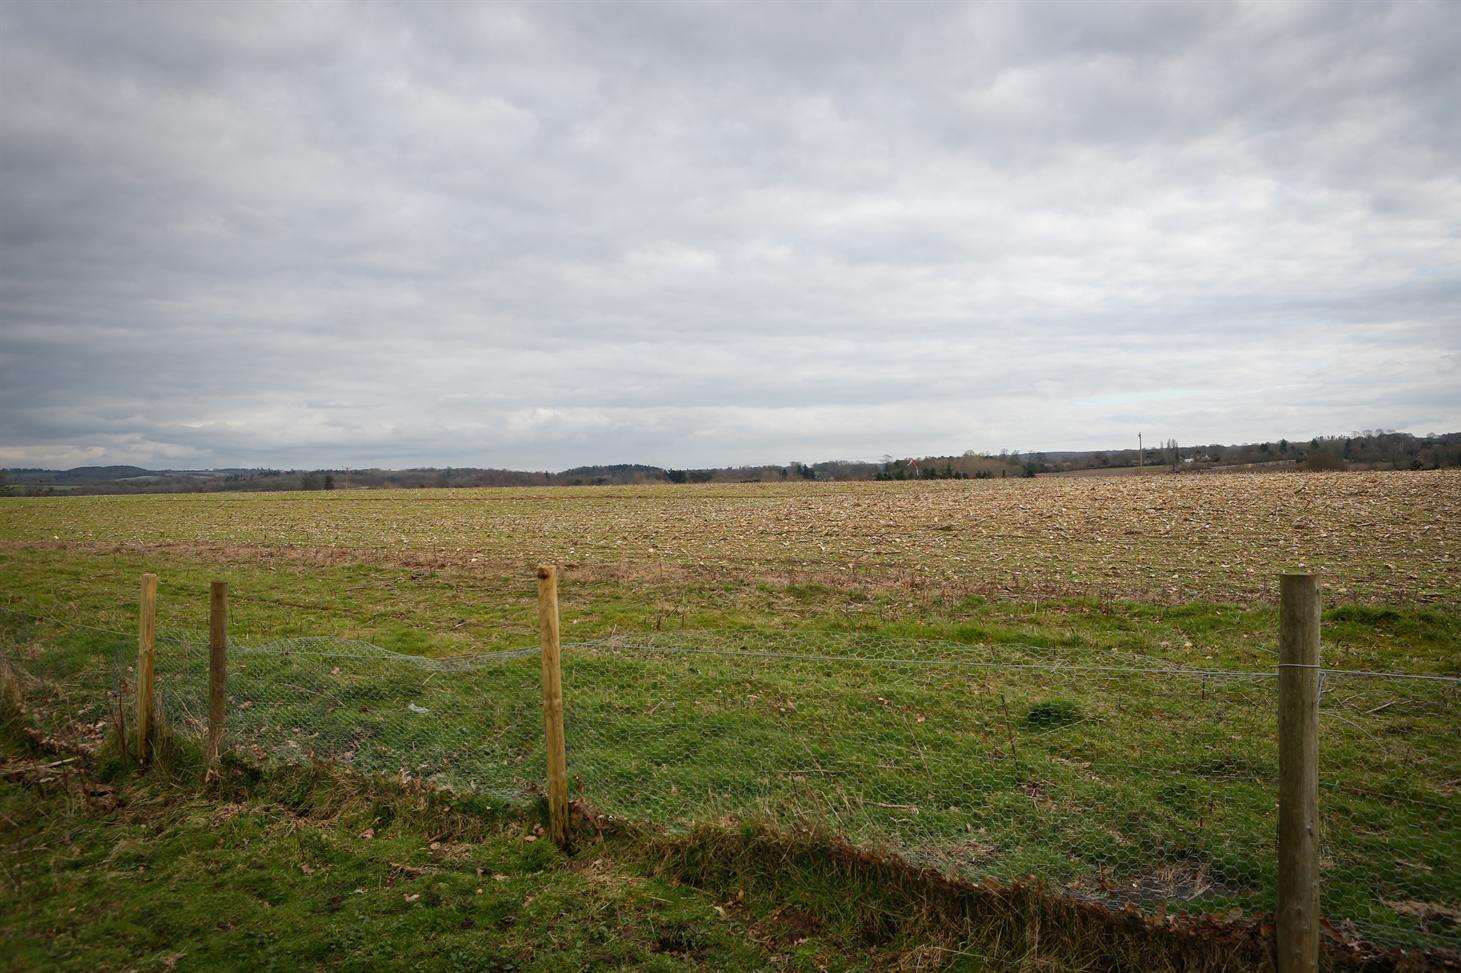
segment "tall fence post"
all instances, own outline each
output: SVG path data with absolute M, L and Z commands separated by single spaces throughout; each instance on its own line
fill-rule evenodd
M 1285 574 L 1281 577 L 1279 685 L 1279 778 L 1278 869 L 1276 932 L 1278 973 L 1314 973 L 1318 967 L 1319 937 L 1317 767 L 1320 640 L 1320 603 L 1318 581 L 1314 574 Z
M 139 761 L 146 765 L 150 760 L 154 713 L 155 673 L 156 603 L 158 577 L 154 573 L 143 573 L 141 580 L 139 607 L 139 640 L 136 695 L 137 751 Z
M 226 581 L 213 581 L 210 590 L 210 652 L 209 665 L 207 759 L 208 775 L 216 778 L 221 755 L 225 707 L 227 625 L 227 608 L 228 590 Z
M 568 795 L 561 673 L 557 570 L 554 565 L 542 565 L 537 568 L 541 646 L 542 685 L 547 761 L 547 792 L 550 832 L 554 843 L 566 851 L 569 846 L 568 811 Z

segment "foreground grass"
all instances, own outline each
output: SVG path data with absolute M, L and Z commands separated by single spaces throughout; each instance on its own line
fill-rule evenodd
M 604 856 L 566 860 L 528 821 L 403 816 L 397 799 L 361 792 L 346 796 L 300 779 L 227 787 L 218 798 L 167 780 L 103 785 L 57 768 L 45 772 L 13 752 L 0 761 L 0 964 L 9 970 L 76 969 L 393 969 L 554 970 L 596 968 L 689 969 L 842 968 L 835 944 L 804 934 L 796 948 L 780 951 L 758 945 L 713 897 Z
M 259 770 L 228 760 L 219 779 L 202 783 L 196 754 L 184 746 L 144 776 L 109 749 L 56 751 L 6 708 L 0 757 L 0 960 L 13 970 L 368 969 L 571 970 L 575 969 L 1144 971 L 1268 969 L 1267 950 L 1249 930 L 1209 930 L 1198 936 L 1132 924 L 1110 914 L 1044 899 L 1029 890 L 957 889 L 819 838 L 707 829 L 669 840 L 632 831 L 583 832 L 571 858 L 545 840 L 535 813 L 322 767 Z
M 1272 671 L 1275 618 L 1270 606 L 1062 600 L 1027 602 L 769 581 L 748 587 L 681 575 L 646 584 L 571 575 L 564 589 L 565 632 L 576 641 L 633 632 L 635 637 L 567 653 L 570 766 L 579 799 L 620 817 L 681 825 L 723 816 L 815 825 L 972 875 L 1012 880 L 1031 873 L 1101 900 L 1195 910 L 1271 908 L 1274 762 L 1271 683 L 1203 677 L 999 670 L 973 678 L 962 668 L 893 667 L 854 660 L 889 652 L 933 652 L 938 662 Z M 232 583 L 235 639 L 329 634 L 428 659 L 533 644 L 532 575 L 371 565 L 221 564 L 207 554 L 91 554 L 68 550 L 0 551 L 0 580 L 11 605 L 63 620 L 58 624 L 14 615 L 0 627 L 46 681 L 47 706 L 88 723 L 103 721 L 110 664 L 130 651 L 137 573 L 160 571 L 164 628 L 202 629 L 208 579 L 224 576 Z M 369 770 L 480 789 L 531 792 L 540 766 L 536 662 L 528 657 L 448 675 L 374 650 L 359 658 L 327 648 L 248 656 L 240 646 L 234 682 L 233 740 L 265 757 L 327 756 Z M 1441 688 L 1336 681 L 1325 692 L 1326 907 L 1392 942 L 1414 942 L 1417 913 L 1431 933 L 1461 898 L 1453 742 L 1455 699 Z M 1461 618 L 1453 608 L 1343 603 L 1327 610 L 1325 663 L 1340 667 L 1456 672 Z M 164 651 L 170 713 L 184 724 L 202 696 L 197 655 Z M 943 639 L 938 648 L 910 648 L 906 638 Z M 67 620 L 121 633 L 67 628 Z

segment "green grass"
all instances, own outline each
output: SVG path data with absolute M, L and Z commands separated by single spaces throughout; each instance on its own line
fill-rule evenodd
M 0 549 L 0 605 L 129 633 L 134 627 L 139 575 L 148 569 L 161 574 L 158 610 L 161 627 L 206 632 L 209 581 L 222 578 L 231 584 L 230 629 L 236 640 L 308 635 L 362 638 L 396 651 L 439 657 L 536 644 L 536 588 L 531 570 L 488 574 L 450 568 L 404 568 L 370 564 L 308 566 L 174 554 L 98 554 L 40 549 Z M 741 585 L 717 579 L 672 577 L 654 583 L 580 576 L 568 571 L 562 601 L 564 641 L 599 638 L 619 632 L 698 630 L 794 630 L 810 641 L 828 633 L 1034 646 L 1068 661 L 1098 662 L 1134 654 L 1192 667 L 1270 669 L 1275 662 L 1277 617 L 1273 604 L 1245 605 L 1199 602 L 1172 604 L 1068 597 L 1030 601 L 858 588 L 830 589 L 816 600 L 797 597 L 792 584 Z M 1461 609 L 1456 606 L 1367 606 L 1343 602 L 1325 612 L 1325 665 L 1336 667 L 1451 673 L 1461 671 Z
M 741 586 L 713 576 L 634 581 L 569 573 L 563 592 L 565 641 L 621 639 L 565 652 L 570 767 L 576 798 L 608 814 L 678 828 L 727 816 L 787 828 L 806 824 L 971 876 L 1013 881 L 1032 874 L 1107 902 L 1203 911 L 1270 909 L 1275 762 L 1271 681 L 998 667 L 1006 664 L 1272 671 L 1277 618 L 1269 605 L 1086 599 L 1012 600 L 948 593 L 768 582 Z M 333 649 L 248 655 L 249 642 L 294 635 L 356 638 L 428 660 L 535 644 L 532 573 L 486 574 L 468 569 L 214 561 L 212 554 L 130 554 L 17 549 L 0 551 L 0 585 L 11 607 L 118 631 L 118 635 L 0 616 L 0 631 L 35 674 L 34 708 L 103 725 L 108 711 L 98 692 L 130 652 L 137 574 L 160 572 L 163 630 L 204 630 L 208 580 L 227 577 L 235 642 L 230 727 L 235 743 L 267 761 L 331 757 L 362 771 L 417 778 L 498 796 L 531 796 L 541 765 L 536 659 L 504 659 L 452 674 L 377 652 L 354 660 Z M 1447 942 L 1444 926 L 1419 939 L 1412 904 L 1453 905 L 1461 898 L 1453 742 L 1456 695 L 1441 684 L 1339 680 L 1327 684 L 1324 735 L 1326 910 L 1389 942 Z M 1452 673 L 1461 668 L 1461 612 L 1443 606 L 1338 604 L 1325 613 L 1327 666 Z M 202 673 L 194 639 L 192 653 L 162 651 L 166 708 L 183 731 L 200 708 Z
M 646 969 L 766 969 L 775 953 L 759 946 L 709 896 L 608 858 L 568 860 L 523 820 L 402 815 L 389 800 L 362 795 L 341 807 L 310 807 L 317 785 L 287 780 L 211 796 L 172 782 L 126 780 L 114 788 L 68 776 L 45 785 L 0 779 L 0 852 L 5 864 L 0 891 L 0 953 L 8 970 L 99 969 L 390 969 L 555 970 L 628 967 Z M 813 941 L 793 968 L 842 967 L 828 943 Z
M 1264 951 L 1250 937 L 1216 938 L 1142 927 L 1030 891 L 947 887 L 891 862 L 857 855 L 827 839 L 711 828 L 667 840 L 630 831 L 585 832 L 572 858 L 551 846 L 534 816 L 479 800 L 316 767 L 259 772 L 229 760 L 219 780 L 201 786 L 196 775 L 155 768 L 145 776 L 129 771 L 102 781 L 85 755 L 66 756 L 12 728 L 0 738 L 0 956 L 7 969 L 193 969 L 750 970 L 1243 970 L 1264 968 Z

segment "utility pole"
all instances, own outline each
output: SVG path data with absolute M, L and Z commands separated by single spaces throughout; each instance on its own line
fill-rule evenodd
M 1144 449 L 1142 443 L 1142 433 L 1139 432 L 1138 436 L 1139 442 L 1139 446 L 1138 465 L 1139 469 L 1144 467 Z

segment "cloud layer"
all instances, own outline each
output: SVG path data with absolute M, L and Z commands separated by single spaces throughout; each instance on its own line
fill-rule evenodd
M 1296 437 L 1363 427 L 1461 430 L 1461 8 L 1454 4 L 847 6 L 734 4 L 417 5 L 0 5 L 0 465 L 483 465 L 547 468 L 613 460 L 698 465 L 980 449 L 1097 447 L 1171 436 L 1186 442 Z

